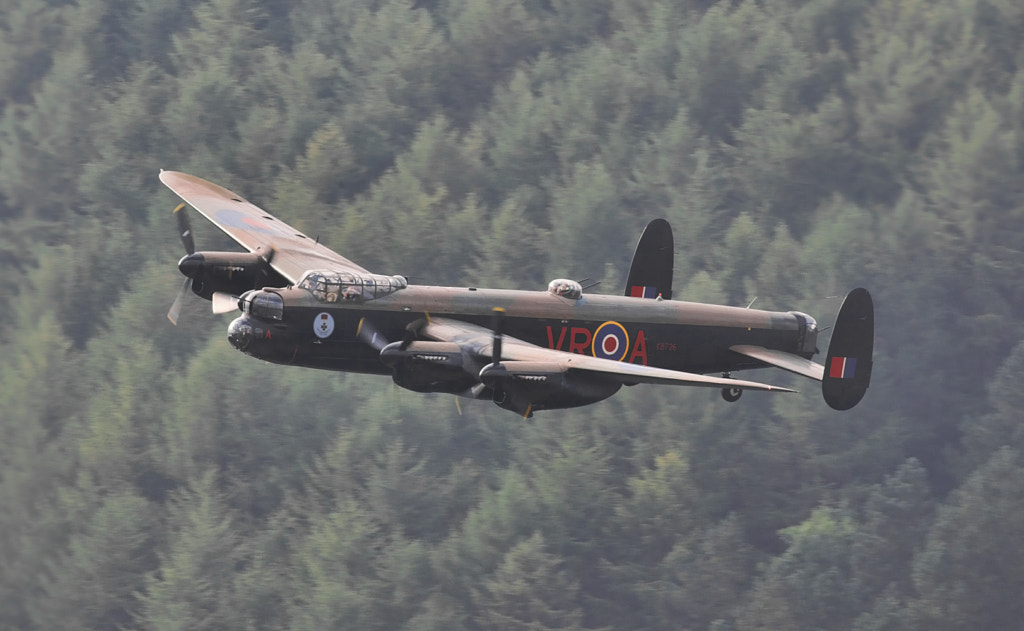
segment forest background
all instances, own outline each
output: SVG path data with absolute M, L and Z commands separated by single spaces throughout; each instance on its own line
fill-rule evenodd
M 6 284 L 0 321 L 0 629 L 715 629 L 1008 629 L 1024 621 L 1024 392 L 1024 5 L 1018 0 L 790 0 L 768 1 L 567 0 L 6 0 L 0 21 L 0 265 Z M 849 413 L 833 413 L 808 382 L 772 372 L 771 379 L 805 390 L 797 395 L 750 394 L 731 406 L 710 390 L 639 386 L 595 406 L 522 420 L 493 406 L 403 392 L 386 379 L 274 367 L 243 357 L 224 340 L 227 321 L 190 299 L 176 329 L 164 318 L 180 281 L 172 194 L 157 183 L 159 168 L 181 170 L 222 183 L 375 272 L 409 274 L 415 282 L 542 289 L 553 276 L 593 277 L 607 294 L 619 291 L 635 240 L 651 217 L 670 219 L 676 234 L 677 298 L 807 311 L 829 326 L 845 290 L 866 286 L 876 299 L 877 329 L 874 381 L 863 404 Z M 195 220 L 201 250 L 229 247 L 214 227 Z

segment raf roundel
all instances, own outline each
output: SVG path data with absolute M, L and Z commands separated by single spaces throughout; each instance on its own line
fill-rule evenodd
M 283 230 L 281 226 L 270 223 L 273 219 L 269 217 L 265 219 L 260 219 L 249 215 L 239 210 L 230 208 L 224 208 L 216 211 L 216 220 L 222 225 L 228 228 L 237 228 L 268 235 L 288 235 L 287 231 Z
M 617 322 L 611 322 L 603 323 L 595 332 L 592 345 L 592 353 L 595 357 L 617 361 L 622 361 L 628 352 L 629 344 L 628 334 L 623 326 Z
M 322 312 L 315 317 L 313 325 L 314 332 L 318 338 L 323 339 L 327 338 L 333 333 L 335 325 L 334 318 L 328 313 Z

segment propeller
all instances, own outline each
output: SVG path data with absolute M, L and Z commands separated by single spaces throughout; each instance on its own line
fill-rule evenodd
M 503 338 L 505 309 L 498 307 L 493 308 L 492 331 L 492 367 L 497 367 L 501 361 L 502 344 Z M 492 400 L 499 405 L 503 403 L 507 396 L 506 392 L 496 382 L 492 387 Z
M 493 310 L 492 331 L 493 331 L 492 346 L 492 365 L 498 365 L 501 360 L 502 344 L 504 328 L 504 323 L 505 309 L 496 306 Z
M 191 288 L 192 278 L 186 278 L 173 303 L 167 315 L 167 317 L 173 325 L 176 325 L 180 314 L 181 306 L 185 296 Z
M 356 334 L 359 339 L 376 350 L 381 351 L 390 343 L 387 337 L 380 333 L 376 327 L 364 317 L 360 319 L 357 328 Z M 425 324 L 429 323 L 430 319 L 429 313 L 424 313 L 424 319 L 414 321 L 407 325 L 402 339 L 398 349 L 403 351 L 407 349 L 411 343 L 415 341 L 419 332 Z
M 193 254 L 195 251 L 195 245 L 190 222 L 185 203 L 181 203 L 174 209 L 173 213 L 177 221 L 179 235 L 187 254 Z
M 260 246 L 255 251 L 259 256 L 263 263 L 259 268 L 257 276 L 257 281 L 254 288 L 262 287 L 268 281 L 270 272 L 270 265 L 276 255 L 277 249 L 272 245 L 268 246 Z
M 178 227 L 179 236 L 186 252 L 186 257 L 195 253 L 195 244 L 185 203 L 180 203 L 173 211 Z M 192 286 L 192 277 L 187 275 L 167 315 L 170 322 L 176 326 L 184 298 Z
M 222 314 L 230 312 L 240 308 L 239 301 L 239 297 L 225 292 L 214 292 L 212 296 L 212 310 L 214 314 Z
M 365 317 L 360 319 L 357 328 L 356 334 L 358 338 L 379 352 L 390 342 L 380 333 L 373 324 L 367 321 Z

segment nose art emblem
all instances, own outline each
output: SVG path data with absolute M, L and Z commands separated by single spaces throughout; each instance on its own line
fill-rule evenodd
M 318 338 L 323 339 L 327 338 L 333 333 L 335 325 L 333 317 L 329 313 L 323 312 L 315 317 L 313 325 L 314 331 Z

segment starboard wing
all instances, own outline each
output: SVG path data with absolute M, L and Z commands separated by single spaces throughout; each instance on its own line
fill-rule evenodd
M 604 375 L 626 384 L 644 383 L 742 389 L 779 392 L 794 392 L 789 389 L 756 382 L 711 376 L 627 363 L 544 348 L 506 335 L 503 339 L 501 357 L 502 361 L 542 363 L 555 367 Z M 453 342 L 478 357 L 489 359 L 492 355 L 492 331 L 484 327 L 448 318 L 433 318 L 419 330 L 421 334 L 436 341 Z
M 175 171 L 161 171 L 159 178 L 165 185 L 234 240 L 251 252 L 270 255 L 270 265 L 288 281 L 295 283 L 310 269 L 322 269 L 368 273 L 368 271 L 298 231 L 227 189 L 197 177 Z

